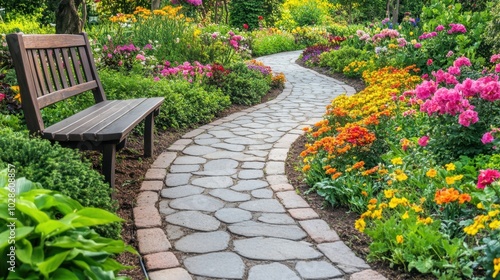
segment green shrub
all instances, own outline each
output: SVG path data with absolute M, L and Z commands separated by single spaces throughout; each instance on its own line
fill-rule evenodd
M 293 35 L 289 33 L 283 33 L 281 34 L 273 34 L 269 35 L 255 34 L 257 35 L 252 42 L 252 52 L 253 56 L 260 56 L 272 54 L 287 51 L 297 50 L 301 47 L 295 44 L 295 39 Z
M 259 27 L 259 23 L 258 16 L 264 16 L 266 12 L 262 1 L 250 0 L 232 0 L 229 9 L 230 17 L 229 21 L 230 25 L 234 27 L 243 28 L 243 24 L 247 24 L 250 31 Z
M 260 71 L 249 69 L 245 63 L 241 62 L 230 67 L 231 71 L 225 78 L 226 78 L 225 82 L 222 88 L 225 93 L 229 94 L 232 104 L 252 105 L 258 103 L 261 99 L 270 89 L 270 82 Z
M 177 80 L 170 80 L 162 79 L 156 82 L 151 78 L 145 78 L 137 74 L 127 75 L 114 71 L 102 70 L 100 73 L 101 80 L 105 89 L 108 99 L 122 99 L 146 97 L 165 97 L 165 101 L 160 109 L 160 113 L 156 118 L 157 127 L 165 129 L 171 127 L 175 128 L 186 127 L 201 123 L 206 123 L 213 119 L 215 114 L 226 108 L 230 105 L 229 97 L 225 95 L 222 91 L 215 89 L 207 90 L 197 83 L 190 83 L 181 79 Z
M 3 213 L 0 217 L 0 255 L 10 258 L 0 263 L 0 278 L 6 279 L 125 279 L 116 275 L 119 271 L 127 268 L 111 258 L 116 254 L 126 251 L 136 253 L 134 249 L 122 241 L 102 237 L 89 227 L 124 221 L 112 213 L 97 208 L 83 207 L 79 202 L 57 192 L 40 188 L 39 184 L 32 183 L 24 178 L 13 180 L 18 173 L 14 166 L 10 166 L 0 173 L 0 208 Z
M 344 67 L 348 65 L 352 62 L 356 60 L 361 60 L 361 58 L 365 53 L 364 51 L 348 46 L 342 46 L 340 49 L 327 52 L 320 54 L 320 66 L 325 67 L 330 67 L 332 71 L 338 73 L 342 73 Z
M 37 138 L 30 139 L 27 132 L 15 132 L 8 128 L 0 128 L 0 168 L 5 168 L 9 163 L 17 167 L 17 176 L 31 178 L 35 181 L 52 190 L 58 191 L 65 195 L 77 200 L 85 206 L 101 208 L 113 212 L 116 210 L 116 205 L 111 199 L 111 189 L 109 185 L 104 183 L 103 176 L 96 171 L 92 169 L 92 164 L 86 160 L 82 160 L 81 154 L 76 150 L 66 148 L 62 147 L 58 144 L 52 144 L 48 141 Z M 119 236 L 120 230 L 120 225 L 114 224 L 101 230 L 106 236 L 111 237 Z
M 500 5 L 494 5 L 496 6 L 492 7 L 491 14 L 491 19 L 487 24 L 485 31 L 482 36 L 485 42 L 491 46 L 492 53 L 499 53 L 500 51 Z

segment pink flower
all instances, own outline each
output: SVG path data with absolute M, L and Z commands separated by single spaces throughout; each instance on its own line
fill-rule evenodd
M 433 64 L 433 60 L 432 59 L 428 59 L 427 61 L 427 65 L 429 66 Z
M 145 61 L 146 60 L 145 56 L 141 54 L 137 54 L 136 56 L 136 60 Z
M 481 170 L 479 175 L 478 177 L 477 188 L 479 189 L 483 189 L 488 185 L 489 185 L 495 181 L 496 179 L 500 178 L 500 172 L 496 170 L 492 169 L 487 169 L 485 170 Z
M 154 81 L 160 81 L 160 78 L 157 76 L 155 76 L 154 79 Z
M 107 45 L 103 45 L 103 51 L 107 51 L 108 49 Z
M 421 147 L 423 147 L 427 146 L 429 139 L 429 137 L 427 136 L 423 136 L 419 138 L 418 143 Z
M 244 22 L 243 27 L 246 31 L 249 27 L 249 25 L 245 23 Z
M 0 102 L 4 100 L 6 96 L 5 94 L 1 93 L 0 94 Z
M 468 127 L 472 124 L 476 123 L 479 120 L 477 112 L 469 109 L 467 109 L 459 115 L 459 123 L 463 126 Z
M 449 31 L 448 29 L 448 34 L 461 33 L 466 33 L 467 31 L 464 25 L 462 24 L 454 24 L 452 23 L 448 25 L 452 28 Z
M 463 56 L 458 58 L 454 61 L 453 66 L 458 67 L 467 66 L 471 66 L 471 64 L 470 60 L 466 57 Z
M 496 64 L 495 67 L 494 71 L 497 73 L 500 73 L 500 63 L 498 64 Z
M 454 55 L 454 52 L 450 50 L 449 52 L 448 50 L 448 54 L 447 52 L 446 57 L 450 57 Z
M 426 73 L 421 76 L 421 77 L 423 80 L 427 80 L 429 77 L 430 76 Z
M 114 56 L 110 53 L 108 53 L 107 56 L 108 58 L 112 58 Z
M 438 25 L 435 29 L 435 31 L 440 32 L 438 31 L 443 31 L 445 29 L 443 25 Z
M 467 78 L 460 84 L 455 85 L 455 89 L 461 92 L 464 97 L 472 97 L 476 95 L 480 92 L 480 88 L 477 81 L 473 80 L 469 78 Z
M 153 49 L 152 45 L 148 43 L 148 45 L 147 43 L 144 47 L 144 49 L 148 49 L 149 50 Z
M 500 61 L 500 54 L 494 54 L 496 55 L 492 55 L 490 59 L 491 64 L 492 63 L 496 63 L 499 59 Z
M 494 138 L 492 134 L 490 133 L 492 132 L 487 132 L 482 136 L 481 141 L 483 144 L 487 144 L 493 142 Z
M 423 100 L 426 99 L 430 98 L 436 91 L 437 89 L 437 87 L 434 81 L 425 81 L 420 84 L 421 85 L 416 86 L 415 91 L 416 97 Z
M 418 43 L 415 43 L 414 46 L 414 48 L 418 49 L 422 47 L 422 44 Z
M 485 100 L 493 102 L 493 101 L 500 100 L 500 82 L 496 81 L 492 79 L 478 79 L 478 82 L 480 82 L 480 97 Z
M 454 76 L 459 76 L 461 73 L 460 68 L 455 66 L 450 66 L 447 71 L 448 71 L 448 73 Z

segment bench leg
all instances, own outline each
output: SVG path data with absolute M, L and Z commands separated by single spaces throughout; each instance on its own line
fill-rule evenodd
M 116 152 L 116 144 L 104 144 L 103 147 L 103 158 L 102 167 L 106 182 L 110 184 L 111 188 L 114 188 L 115 184 L 115 174 Z
M 153 137 L 154 129 L 153 131 L 154 123 L 154 113 L 150 113 L 146 118 L 145 121 L 144 142 L 144 156 L 147 157 L 151 157 L 153 154 L 154 146 Z

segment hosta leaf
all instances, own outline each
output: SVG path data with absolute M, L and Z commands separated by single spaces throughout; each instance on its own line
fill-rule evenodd
M 75 280 L 79 280 L 79 278 L 71 271 L 67 269 L 63 268 L 58 268 L 52 275 L 51 273 L 51 278 L 54 279 Z
M 16 205 L 16 209 L 30 217 L 38 223 L 42 223 L 50 220 L 50 218 L 46 213 L 41 211 L 37 209 L 35 204 L 31 202 L 24 200 L 19 200 Z
M 56 220 L 50 220 L 48 221 L 40 224 L 36 226 L 35 231 L 35 232 L 40 233 L 46 237 L 56 235 L 64 232 L 67 230 L 71 229 L 71 226 L 60 221 Z
M 48 258 L 43 262 L 42 262 L 37 265 L 40 271 L 44 276 L 48 278 L 49 274 L 53 272 L 58 269 L 61 264 L 63 263 L 70 251 L 68 250 L 69 251 L 64 251 L 60 253 L 54 255 Z
M 34 227 L 17 227 L 16 230 L 15 239 L 16 241 L 22 239 L 26 236 L 33 231 Z M 9 245 L 8 241 L 9 243 L 10 230 L 7 230 L 1 233 L 0 234 L 0 251 Z
M 104 210 L 96 208 L 84 208 L 74 213 L 68 214 L 60 221 L 69 222 L 74 228 L 92 226 L 106 224 L 114 222 L 119 222 L 124 221 L 114 214 Z
M 16 254 L 18 259 L 24 263 L 32 265 L 32 257 L 33 249 L 32 245 L 30 241 L 26 239 L 19 240 L 21 241 L 16 242 Z

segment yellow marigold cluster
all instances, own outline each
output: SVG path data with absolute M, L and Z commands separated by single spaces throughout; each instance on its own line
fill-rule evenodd
M 116 23 L 120 23 L 137 22 L 137 17 L 145 19 L 151 18 L 153 16 L 166 17 L 170 19 L 181 19 L 185 18 L 183 14 L 179 11 L 183 8 L 180 6 L 178 7 L 166 6 L 161 9 L 150 11 L 152 10 L 139 6 L 134 10 L 133 14 L 118 14 L 109 18 L 110 21 Z
M 495 230 L 500 229 L 500 205 L 494 203 L 491 208 L 495 210 L 488 211 L 486 215 L 479 215 L 474 218 L 474 222 L 470 225 L 464 228 L 464 232 L 469 235 L 475 236 L 480 230 L 484 229 Z

